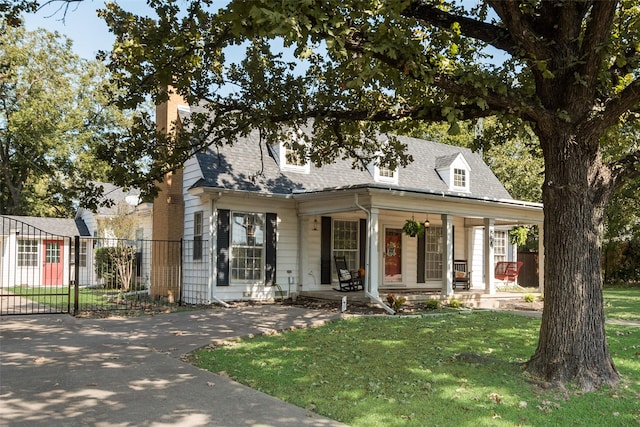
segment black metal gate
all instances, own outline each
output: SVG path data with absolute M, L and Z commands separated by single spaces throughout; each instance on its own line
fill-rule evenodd
M 184 296 L 182 262 L 184 246 L 182 241 L 164 241 L 132 239 L 97 238 L 81 234 L 74 220 L 30 217 L 0 216 L 0 315 L 68 313 L 74 315 L 87 312 L 133 310 L 156 310 L 186 302 L 192 304 L 199 299 L 191 295 Z M 195 276 L 191 270 L 191 278 L 206 283 L 206 277 Z M 44 229 L 60 230 L 58 235 Z
M 73 257 L 73 239 L 68 236 L 49 233 L 36 226 L 40 218 L 2 216 L 0 228 L 0 245 L 1 249 L 0 268 L 0 315 L 70 313 L 72 305 L 71 289 L 73 269 L 71 265 Z

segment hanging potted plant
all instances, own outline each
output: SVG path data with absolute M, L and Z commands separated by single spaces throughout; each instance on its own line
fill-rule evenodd
M 404 233 L 412 237 L 421 236 L 424 232 L 424 226 L 421 222 L 416 221 L 412 218 L 413 219 L 408 219 L 402 229 Z
M 522 246 L 526 245 L 529 232 L 529 228 L 522 226 L 516 226 L 509 231 L 509 239 L 510 243 L 515 245 Z

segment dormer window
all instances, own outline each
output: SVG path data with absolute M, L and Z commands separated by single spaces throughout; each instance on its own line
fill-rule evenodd
M 306 162 L 298 152 L 292 149 L 287 147 L 285 150 L 285 161 L 286 165 L 290 166 L 299 167 L 304 167 L 306 164 Z
M 454 175 L 453 184 L 454 187 L 464 188 L 468 187 L 466 185 L 466 171 L 467 170 L 463 169 L 454 168 L 453 175 Z
M 451 191 L 462 192 L 470 192 L 470 168 L 462 153 L 454 153 L 449 155 L 437 157 L 436 160 L 436 171 Z
M 374 166 L 374 180 L 377 182 L 383 183 L 398 184 L 398 173 L 397 169 L 395 170 L 382 166 Z
M 310 170 L 310 165 L 308 159 L 301 155 L 299 149 L 301 143 L 292 142 L 294 143 L 281 143 L 279 149 L 279 162 L 281 170 L 285 171 L 303 173 L 309 174 Z

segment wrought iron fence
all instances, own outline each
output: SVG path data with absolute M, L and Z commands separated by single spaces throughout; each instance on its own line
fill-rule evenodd
M 1 216 L 0 221 L 0 315 L 67 313 L 71 312 L 70 287 L 68 254 L 72 244 L 72 238 L 47 232 L 37 227 L 38 219 L 32 219 L 34 223 L 28 223 L 20 219 L 24 217 L 11 217 Z M 64 222 L 56 222 L 56 228 L 64 228 Z
M 2 221 L 0 232 L 0 245 L 2 249 L 0 267 L 0 315 L 50 313 L 72 313 L 121 310 L 154 309 L 165 306 L 208 303 L 209 273 L 210 258 L 208 240 L 179 241 L 133 240 L 54 235 L 15 218 L 1 217 Z
M 76 247 L 74 264 L 78 279 L 77 295 L 78 299 L 75 305 L 79 311 L 147 309 L 159 306 L 205 304 L 209 302 L 206 293 L 208 279 L 208 241 L 200 241 L 118 240 L 114 239 L 80 238 L 76 240 Z

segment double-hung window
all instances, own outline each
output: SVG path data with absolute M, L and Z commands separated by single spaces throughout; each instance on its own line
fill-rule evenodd
M 442 279 L 442 266 L 443 244 L 442 227 L 435 227 L 431 226 L 425 229 L 425 250 L 426 254 L 425 265 L 425 277 L 429 280 L 437 280 Z
M 357 270 L 360 266 L 357 265 L 359 249 L 358 246 L 358 221 L 346 220 L 334 220 L 333 225 L 333 256 L 345 256 L 349 269 L 353 271 Z
M 232 281 L 247 282 L 257 282 L 263 280 L 264 264 L 265 238 L 264 240 L 265 223 L 264 214 L 233 212 L 231 222 L 231 260 L 230 271 Z
M 495 231 L 494 236 L 494 260 L 497 264 L 497 262 L 502 262 L 507 260 L 507 231 Z
M 194 213 L 194 224 L 193 228 L 194 232 L 193 247 L 193 260 L 202 260 L 203 250 L 203 212 L 199 211 Z

